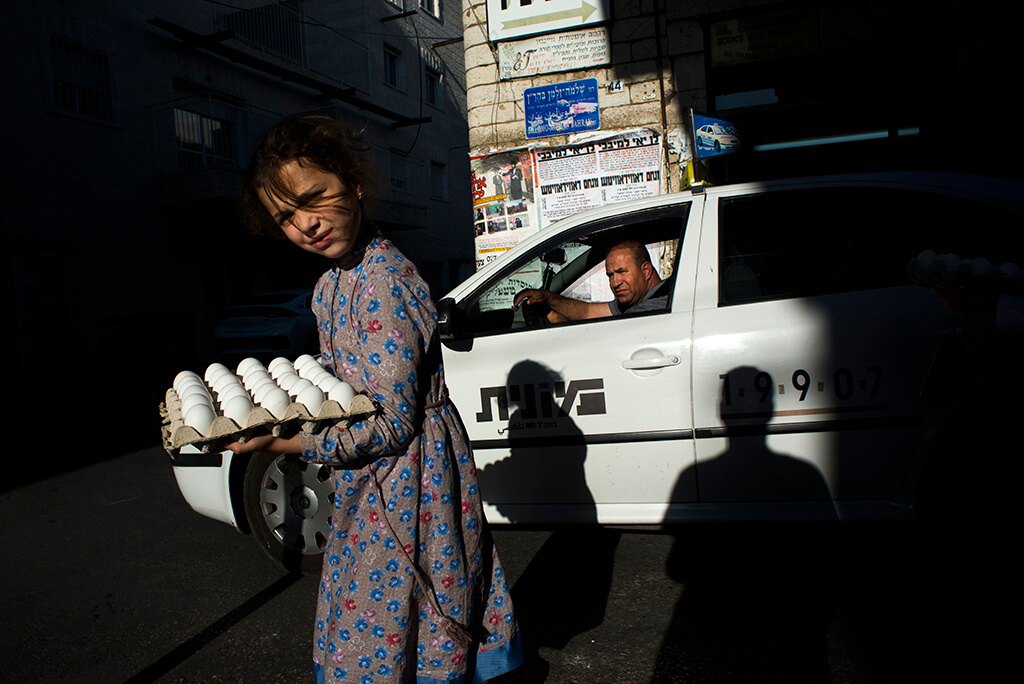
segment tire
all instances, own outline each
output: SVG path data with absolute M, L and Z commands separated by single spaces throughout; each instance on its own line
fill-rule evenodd
M 295 455 L 279 455 L 257 452 L 250 460 L 245 473 L 243 499 L 246 518 L 253 534 L 261 548 L 272 558 L 290 572 L 319 573 L 322 562 L 322 555 L 328 542 L 333 508 L 334 492 L 328 466 L 304 462 Z

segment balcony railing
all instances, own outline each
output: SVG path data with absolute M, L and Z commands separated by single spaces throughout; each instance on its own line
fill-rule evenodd
M 305 16 L 302 12 L 282 3 L 272 3 L 252 9 L 220 15 L 216 21 L 216 30 L 233 30 L 235 38 L 260 50 L 261 54 L 270 54 L 299 66 L 306 70 L 329 78 L 346 86 L 354 87 L 363 92 L 369 92 L 369 54 L 366 46 L 344 35 L 337 29 L 321 25 Z

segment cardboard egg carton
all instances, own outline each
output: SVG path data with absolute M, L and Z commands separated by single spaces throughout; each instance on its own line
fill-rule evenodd
M 254 434 L 272 434 L 276 436 L 289 436 L 299 431 L 313 434 L 333 425 L 347 426 L 373 415 L 377 409 L 367 396 L 358 394 L 353 397 L 347 410 L 336 400 L 326 398 L 314 413 L 294 398 L 277 416 L 255 402 L 241 424 L 225 414 L 216 401 L 212 402 L 215 415 L 211 424 L 204 434 L 192 426 L 185 423 L 182 408 L 182 400 L 172 386 L 165 391 L 165 400 L 159 406 L 162 422 L 161 429 L 163 445 L 166 451 L 174 457 L 185 445 L 191 445 L 206 453 L 220 450 L 224 443 L 231 441 L 245 442 Z M 207 382 L 202 384 L 210 398 L 217 395 L 213 387 Z

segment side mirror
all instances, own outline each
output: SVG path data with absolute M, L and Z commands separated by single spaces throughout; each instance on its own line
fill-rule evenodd
M 566 255 L 564 249 L 559 247 L 551 250 L 545 253 L 541 256 L 541 261 L 546 264 L 564 265 L 566 262 Z
M 435 303 L 438 317 L 437 328 L 440 339 L 445 340 L 453 340 L 457 338 L 459 334 L 459 323 L 461 323 L 461 311 L 455 303 L 453 299 L 449 297 L 445 297 Z

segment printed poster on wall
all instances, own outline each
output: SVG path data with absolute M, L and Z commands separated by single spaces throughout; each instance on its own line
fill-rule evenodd
M 624 201 L 660 195 L 661 191 L 662 148 L 660 134 L 650 129 L 639 129 L 612 135 L 594 136 L 568 145 L 548 148 L 533 148 L 541 229 L 558 220 L 587 209 Z
M 529 149 L 521 148 L 473 157 L 471 163 L 476 262 L 476 269 L 495 259 L 526 237 L 536 232 L 539 228 L 534 197 L 534 174 Z

